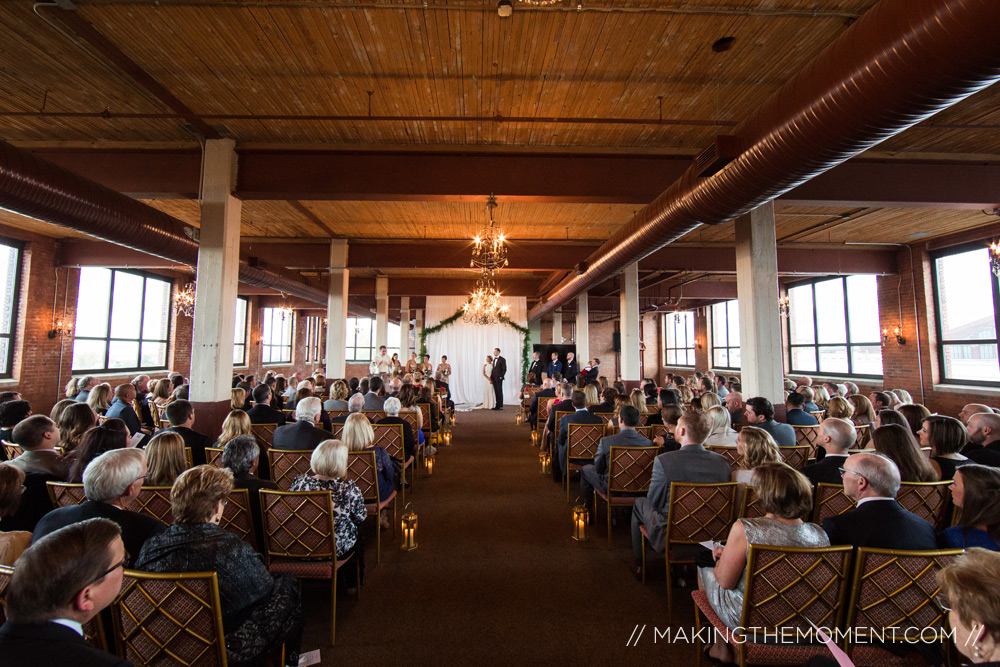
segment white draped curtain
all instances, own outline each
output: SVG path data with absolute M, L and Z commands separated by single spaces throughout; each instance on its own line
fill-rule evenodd
M 436 368 L 442 355 L 447 355 L 452 369 L 450 387 L 455 404 L 482 404 L 485 386 L 488 382 L 482 374 L 487 355 L 493 355 L 494 348 L 500 348 L 502 357 L 506 360 L 507 368 L 503 389 L 505 405 L 517 404 L 520 389 L 521 365 L 521 335 L 516 329 L 504 324 L 481 326 L 466 324 L 461 318 L 452 324 L 426 337 L 426 350 Z M 467 296 L 427 296 L 425 326 L 431 327 L 454 314 L 467 300 Z M 509 320 L 523 327 L 527 325 L 526 297 L 503 297 L 503 304 L 508 306 Z

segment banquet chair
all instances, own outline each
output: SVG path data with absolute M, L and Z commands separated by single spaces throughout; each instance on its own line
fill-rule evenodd
M 348 453 L 347 471 L 344 479 L 353 480 L 363 496 L 366 509 L 369 516 L 375 516 L 377 525 L 379 521 L 379 513 L 391 503 L 393 511 L 392 527 L 395 537 L 396 505 L 396 493 L 394 489 L 387 498 L 382 498 L 379 491 L 376 456 L 375 451 L 356 451 Z M 380 562 L 381 546 L 381 526 L 376 525 L 377 557 L 376 562 Z
M 654 460 L 660 451 L 657 447 L 641 447 L 613 446 L 609 448 L 608 465 L 608 484 L 606 493 L 595 487 L 594 504 L 594 513 L 596 518 L 598 497 L 606 504 L 608 539 L 608 548 L 612 547 L 612 524 L 611 513 L 613 507 L 633 507 L 636 497 L 644 497 L 648 493 Z
M 276 483 L 280 490 L 287 491 L 296 477 L 301 474 L 309 473 L 311 463 L 310 462 L 313 450 L 283 450 L 269 449 L 267 453 L 272 475 L 272 480 Z
M 205 449 L 206 459 L 206 463 L 219 468 L 223 467 L 222 462 L 222 455 L 225 448 L 207 447 Z
M 233 533 L 257 551 L 257 538 L 253 518 L 253 512 L 250 500 L 250 489 L 233 489 L 228 496 L 228 501 L 224 507 L 224 511 L 219 523 L 219 528 Z
M 778 447 L 779 455 L 784 463 L 795 469 L 800 470 L 809 463 L 810 445 L 796 445 L 792 446 Z
M 403 477 L 401 487 L 401 502 L 405 507 L 406 479 L 406 470 L 409 469 L 411 490 L 415 480 L 415 471 L 416 465 L 415 456 L 411 455 L 409 458 L 405 458 L 405 453 L 403 429 L 403 424 L 375 424 L 373 428 L 375 435 L 373 444 L 384 448 L 390 457 L 402 462 L 401 473 Z
M 739 454 L 736 446 L 720 445 L 709 445 L 705 448 L 715 453 L 719 454 L 728 460 L 733 471 L 742 470 L 743 456 Z
M 926 520 L 934 526 L 936 531 L 941 531 L 947 527 L 952 505 L 949 487 L 952 483 L 951 479 L 934 482 L 905 482 L 901 483 L 896 499 L 903 508 Z
M 86 498 L 83 484 L 78 484 L 50 481 L 46 483 L 47 491 L 53 508 L 57 508 L 81 504 Z
M 796 445 L 806 445 L 810 446 L 808 460 L 816 460 L 817 449 L 819 445 L 820 429 L 820 425 L 806 426 L 800 426 L 792 425 L 796 435 Z
M 603 435 L 603 424 L 568 424 L 567 445 L 567 461 L 565 467 L 561 461 L 559 466 L 563 470 L 566 490 L 567 502 L 570 498 L 570 474 L 572 470 L 580 471 L 585 465 L 593 462 Z
M 157 519 L 167 525 L 171 525 L 173 521 L 170 497 L 172 486 L 143 486 L 137 497 L 129 507 L 130 510 Z
M 843 485 L 821 483 L 816 484 L 813 506 L 813 522 L 821 525 L 824 519 L 841 514 L 855 508 L 855 503 L 844 492 Z

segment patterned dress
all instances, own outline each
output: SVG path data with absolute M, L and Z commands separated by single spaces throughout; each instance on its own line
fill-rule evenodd
M 355 546 L 357 539 L 358 526 L 362 524 L 367 516 L 362 493 L 353 481 L 343 479 L 323 480 L 303 474 L 295 478 L 290 488 L 292 492 L 307 491 L 330 491 L 334 507 L 334 527 L 338 559 L 343 558 L 344 554 Z

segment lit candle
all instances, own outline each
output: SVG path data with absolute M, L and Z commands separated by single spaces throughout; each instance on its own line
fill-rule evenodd
M 427 471 L 428 475 L 432 474 L 434 465 L 434 459 L 428 457 L 427 462 Z
M 583 519 L 579 519 L 577 522 L 577 538 L 583 538 L 585 528 Z

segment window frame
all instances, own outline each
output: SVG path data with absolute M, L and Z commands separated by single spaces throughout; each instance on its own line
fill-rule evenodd
M 289 329 L 289 342 L 287 346 L 280 343 L 276 344 L 267 341 L 265 335 L 270 335 L 273 330 L 273 323 L 275 319 L 275 314 L 282 309 L 275 307 L 273 308 L 265 307 L 259 309 L 261 314 L 261 339 L 260 343 L 261 351 L 261 366 L 286 366 L 291 365 L 294 353 L 295 337 L 295 325 L 296 315 L 294 310 L 287 316 Z M 274 349 L 283 349 L 288 347 L 288 360 L 283 359 L 274 360 Z M 270 332 L 265 327 L 265 322 L 267 311 L 272 311 L 270 316 L 272 324 Z M 269 348 L 271 352 L 271 360 L 264 361 L 265 356 L 264 352 L 265 348 Z M 282 328 L 285 322 L 282 318 Z
M 234 335 L 234 351 L 242 346 L 243 352 L 240 362 L 236 362 L 234 353 L 234 368 L 247 368 L 249 364 L 247 352 L 249 333 L 249 324 L 251 320 L 249 297 L 237 296 L 237 306 L 240 300 L 245 302 L 243 325 L 243 337 L 242 342 L 236 341 Z
M 851 342 L 850 307 L 846 280 L 853 275 L 873 275 L 871 274 L 851 274 L 849 275 L 828 276 L 799 281 L 785 285 L 786 295 L 791 289 L 810 285 L 812 289 L 812 312 L 814 339 L 817 342 L 793 344 L 791 333 L 791 313 L 785 317 L 784 332 L 787 343 L 786 347 L 788 354 L 789 374 L 820 375 L 826 377 L 872 379 L 884 379 L 884 358 L 883 362 L 883 373 L 878 375 L 852 372 L 853 368 L 852 347 L 862 347 L 883 346 L 881 339 L 873 342 Z M 840 279 L 843 296 L 844 311 L 845 343 L 819 343 L 819 331 L 816 294 L 816 284 Z M 845 347 L 847 351 L 847 372 L 823 370 L 820 365 L 820 348 L 832 348 Z M 794 357 L 793 348 L 813 348 L 816 362 L 816 370 L 809 371 L 793 368 Z
M 991 291 L 993 298 L 993 310 L 996 339 L 956 340 L 944 340 L 941 321 L 940 292 L 937 267 L 937 259 L 948 256 L 985 248 L 982 242 L 970 242 L 930 252 L 933 302 L 936 337 L 936 348 L 939 370 L 938 384 L 949 385 L 988 387 L 1000 387 L 1000 382 L 951 378 L 946 376 L 945 345 L 985 345 L 992 344 L 998 348 L 998 364 L 1000 364 L 1000 306 L 1000 280 L 991 271 Z
M 374 352 L 374 319 L 370 318 L 349 316 L 345 326 L 347 333 L 345 337 L 344 347 L 346 363 L 371 363 Z M 370 322 L 368 344 L 365 346 L 358 346 L 359 328 L 357 324 L 358 320 L 366 320 Z M 369 352 L 369 359 L 360 359 L 356 358 L 358 349 L 367 349 Z M 347 345 L 349 338 L 353 340 L 353 345 Z M 349 324 L 351 320 L 355 321 L 354 327 Z M 353 350 L 353 354 L 348 354 L 347 350 Z
M 715 351 L 718 349 L 726 349 L 727 360 L 731 360 L 732 356 L 731 350 L 741 350 L 741 345 L 731 345 L 729 340 L 730 320 L 730 309 L 729 304 L 734 303 L 739 304 L 738 299 L 730 299 L 730 300 L 718 302 L 711 305 L 710 309 L 712 320 L 711 324 L 712 342 L 710 361 L 709 368 L 738 371 L 741 370 L 741 366 L 735 366 L 730 363 L 726 365 L 720 365 L 716 363 Z M 720 346 L 716 344 L 715 328 L 716 306 L 725 306 L 725 324 L 724 329 L 726 337 L 726 345 Z M 737 321 L 737 331 L 739 324 Z
M 0 379 L 10 379 L 14 378 L 15 347 L 17 343 L 17 331 L 20 306 L 20 293 L 24 263 L 24 257 L 25 243 L 8 237 L 0 237 L 0 244 L 11 248 L 16 251 L 14 278 L 12 286 L 10 328 L 9 333 L 5 334 L 0 333 L 0 338 L 6 338 L 8 342 L 6 361 L 6 370 L 0 373 Z
M 133 269 L 124 269 L 105 267 L 95 267 L 111 271 L 111 279 L 109 285 L 109 292 L 107 318 L 107 336 L 77 336 L 78 326 L 74 327 L 74 343 L 78 340 L 96 340 L 105 342 L 104 368 L 72 368 L 72 350 L 70 362 L 72 374 L 92 373 L 112 374 L 167 370 L 170 356 L 170 343 L 172 331 L 171 323 L 174 303 L 174 280 L 155 273 Z M 118 273 L 130 274 L 143 278 L 142 301 L 139 308 L 139 337 L 134 339 L 128 338 L 115 338 L 111 336 L 114 307 L 114 294 L 116 277 Z M 145 315 L 146 279 L 157 280 L 168 284 L 167 299 L 166 334 L 165 339 L 147 339 L 142 337 Z M 163 366 L 108 367 L 112 340 L 116 341 L 137 342 L 139 350 L 137 360 L 141 362 L 142 352 L 142 343 L 147 342 L 165 344 L 164 361 Z
M 694 311 L 683 310 L 664 313 L 662 318 L 663 336 L 662 361 L 663 367 L 676 368 L 695 368 L 697 363 L 696 354 L 696 332 L 689 341 L 686 323 L 686 318 L 691 317 L 693 328 L 696 324 Z M 668 337 L 667 333 L 668 321 L 670 317 L 669 326 L 674 326 L 674 338 L 676 343 L 676 326 L 682 325 L 685 343 L 691 344 L 683 347 L 671 347 L 667 346 Z M 690 352 L 690 357 L 694 360 L 692 364 L 667 363 L 667 357 L 669 350 L 674 352 L 681 351 Z M 683 314 L 682 322 L 678 323 L 674 320 L 675 314 Z

